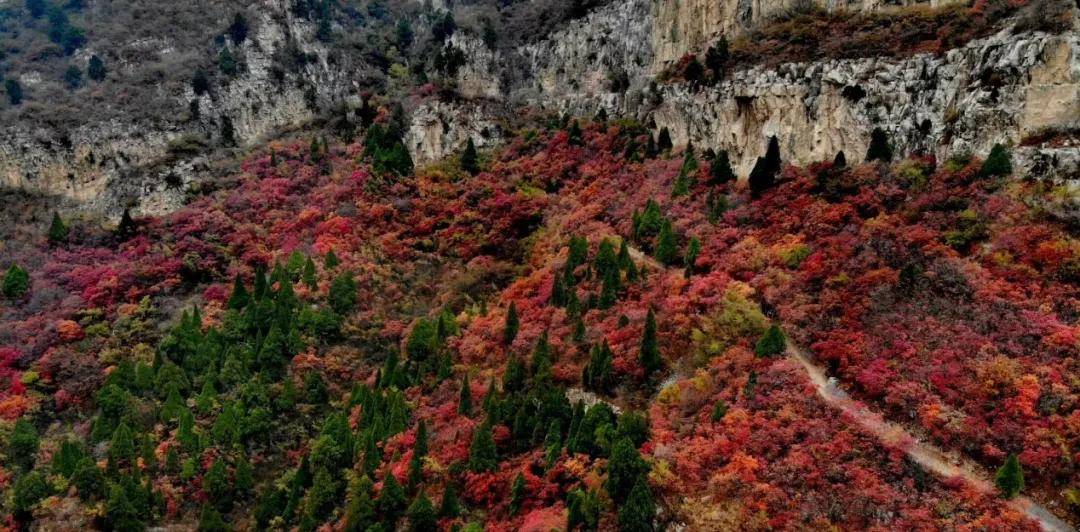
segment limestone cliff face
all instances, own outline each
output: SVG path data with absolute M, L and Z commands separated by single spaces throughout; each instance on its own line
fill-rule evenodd
M 451 102 L 429 101 L 417 106 L 412 113 L 408 129 L 405 133 L 403 141 L 411 154 L 415 164 L 422 165 L 444 158 L 463 149 L 470 137 L 478 148 L 491 146 L 499 142 L 505 136 L 495 117 L 505 112 L 505 107 L 496 103 L 482 105 L 478 102 Z
M 130 203 L 138 213 L 161 213 L 181 205 L 185 185 L 207 168 L 206 148 L 220 141 L 223 119 L 230 118 L 238 147 L 249 145 L 280 129 L 302 124 L 313 119 L 313 104 L 329 105 L 352 96 L 358 64 L 344 54 L 337 54 L 337 64 L 330 64 L 330 53 L 314 36 L 315 29 L 312 23 L 292 16 L 287 0 L 267 0 L 258 20 L 252 22 L 253 32 L 236 53 L 244 58 L 246 71 L 198 98 L 190 87 L 169 96 L 185 109 L 192 100 L 198 101 L 198 118 L 178 117 L 175 121 L 146 123 L 120 120 L 89 124 L 70 130 L 31 129 L 15 123 L 0 128 L 0 186 L 60 197 L 86 209 L 116 215 Z M 272 71 L 274 53 L 290 45 L 308 59 L 297 74 L 280 83 Z M 167 51 L 171 44 L 164 42 L 159 45 Z
M 677 60 L 685 53 L 702 50 L 712 41 L 722 35 L 732 38 L 745 32 L 761 22 L 792 10 L 798 6 L 808 4 L 807 0 L 654 0 L 650 11 L 651 41 L 654 52 L 654 68 L 660 68 Z M 885 10 L 901 6 L 920 5 L 937 6 L 951 4 L 963 4 L 965 0 L 809 0 L 810 3 L 829 10 L 866 11 Z
M 1077 89 L 1080 85 L 1080 42 L 1075 34 L 1014 36 L 1003 33 L 950 52 L 941 57 L 923 55 L 900 61 L 869 59 L 785 65 L 777 70 L 755 69 L 738 72 L 733 78 L 712 89 L 694 90 L 685 84 L 665 87 L 659 91 L 660 105 L 638 112 L 652 118 L 658 127 L 668 127 L 676 143 L 693 142 L 729 151 L 742 176 L 748 173 L 755 159 L 764 152 L 766 138 L 775 134 L 781 141 L 782 157 L 798 165 L 828 159 L 842 149 L 850 160 L 860 160 L 866 150 L 870 133 L 876 126 L 885 130 L 899 153 L 928 152 L 943 156 L 960 153 L 986 154 L 994 143 L 1017 145 L 1023 137 L 1042 129 L 1076 127 L 1080 118 Z

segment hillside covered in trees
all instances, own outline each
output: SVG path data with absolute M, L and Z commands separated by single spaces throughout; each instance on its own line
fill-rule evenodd
M 1026 493 L 1068 521 L 1080 510 L 1076 448 L 1080 440 L 1077 380 L 1080 246 L 1069 223 L 1055 216 L 1061 190 L 1013 177 L 1009 150 L 999 146 L 987 159 L 894 158 L 885 132 L 875 132 L 868 151 L 805 167 L 786 165 L 773 138 L 747 180 L 736 180 L 725 153 L 701 145 L 673 151 L 669 137 L 628 121 L 549 119 L 491 151 L 465 145 L 460 156 L 416 170 L 396 139 L 390 110 L 382 108 L 358 142 L 279 141 L 249 155 L 239 171 L 171 215 L 124 219 L 113 229 L 64 214 L 6 244 L 0 324 L 0 446 L 5 523 L 12 528 L 140 530 L 154 525 L 203 530 L 656 530 L 682 524 L 692 529 L 1039 529 L 1010 498 Z M 853 399 L 943 449 L 977 463 L 996 483 L 995 491 L 927 472 L 906 454 L 904 441 L 885 441 L 816 395 L 812 381 L 787 349 L 807 350 Z

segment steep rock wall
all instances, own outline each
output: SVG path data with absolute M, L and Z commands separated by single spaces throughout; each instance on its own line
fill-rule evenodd
M 198 98 L 190 87 L 169 96 L 185 108 L 192 100 L 198 100 L 198 119 L 181 117 L 169 122 L 112 121 L 84 125 L 68 130 L 29 128 L 19 123 L 0 127 L 0 186 L 58 197 L 86 209 L 118 216 L 123 207 L 134 204 L 136 213 L 161 213 L 179 206 L 184 198 L 184 187 L 209 166 L 205 148 L 219 142 L 224 117 L 231 119 L 238 147 L 248 146 L 275 132 L 307 122 L 314 118 L 313 104 L 328 105 L 352 97 L 361 65 L 344 54 L 336 54 L 336 64 L 331 64 L 330 51 L 314 37 L 314 25 L 291 14 L 289 0 L 268 0 L 250 35 L 238 51 L 247 67 L 243 73 Z M 308 59 L 297 74 L 280 83 L 272 69 L 275 52 L 291 45 Z M 167 52 L 172 44 L 163 42 L 158 45 Z

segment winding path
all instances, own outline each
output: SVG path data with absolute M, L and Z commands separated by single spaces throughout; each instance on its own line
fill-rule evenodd
M 929 472 L 944 478 L 960 477 L 981 491 L 992 492 L 996 489 L 984 475 L 980 466 L 964 459 L 953 459 L 933 445 L 919 441 L 898 424 L 885 420 L 881 415 L 873 412 L 859 402 L 853 400 L 831 380 L 827 378 L 824 369 L 816 365 L 810 356 L 789 344 L 786 354 L 803 367 L 820 397 L 827 403 L 841 410 L 884 443 L 901 447 L 913 461 Z M 1007 503 L 1034 520 L 1047 532 L 1065 532 L 1074 530 L 1072 526 L 1057 517 L 1047 509 L 1026 496 L 1018 496 Z
M 872 411 L 861 403 L 852 399 L 829 378 L 823 368 L 817 365 L 811 356 L 788 343 L 786 354 L 803 368 L 818 394 L 825 402 L 849 415 L 854 422 L 877 437 L 883 443 L 903 449 L 912 460 L 925 470 L 943 478 L 959 477 L 983 492 L 994 493 L 996 488 L 986 475 L 982 467 L 968 460 L 952 457 L 934 445 L 920 441 L 899 424 L 886 420 L 879 414 Z M 1076 529 L 1027 496 L 1018 496 L 1006 502 L 1038 523 L 1045 532 L 1070 532 Z M 633 259 L 648 264 L 651 268 L 661 271 L 672 270 L 632 246 L 629 251 Z

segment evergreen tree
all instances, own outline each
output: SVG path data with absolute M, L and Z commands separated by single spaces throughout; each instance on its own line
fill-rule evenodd
M 417 428 L 413 450 L 410 460 L 407 478 L 408 488 L 410 492 L 415 492 L 423 481 L 423 458 L 428 454 L 428 434 L 426 422 L 421 419 Z
M 137 227 L 131 216 L 129 209 L 124 209 L 121 219 L 117 227 L 116 234 L 119 239 L 124 240 L 128 240 L 137 234 Z
M 467 172 L 471 175 L 475 175 L 479 172 L 478 157 L 475 145 L 471 137 L 469 138 L 460 160 L 460 166 L 463 171 Z
M 235 310 L 243 310 L 250 302 L 251 298 L 246 289 L 240 276 L 236 275 L 234 282 L 234 285 L 232 293 L 227 303 L 227 308 Z
M 647 479 L 643 476 L 637 479 L 625 503 L 619 506 L 618 515 L 619 532 L 651 532 L 655 530 L 654 521 L 656 512 L 655 503 L 648 485 Z
M 568 130 L 568 144 L 576 146 L 584 146 L 583 134 L 577 120 L 574 120 L 571 124 Z
M 4 296 L 9 299 L 17 299 L 22 297 L 28 292 L 30 285 L 30 280 L 28 272 L 20 267 L 16 264 L 12 263 L 4 275 L 2 290 Z
M 240 455 L 235 468 L 234 481 L 235 490 L 237 495 L 243 498 L 248 497 L 254 488 L 254 471 L 251 463 L 248 458 L 246 453 L 241 450 Z
M 109 467 L 111 471 L 123 467 L 133 465 L 135 456 L 135 449 L 133 433 L 130 428 L 125 422 L 121 422 L 113 433 L 108 452 Z
M 717 82 L 722 77 L 724 69 L 730 57 L 729 47 L 729 43 L 726 37 L 722 35 L 718 41 L 708 48 L 705 57 L 705 66 L 712 71 L 714 78 Z
M 218 56 L 218 65 L 221 72 L 227 76 L 233 76 L 237 73 L 238 69 L 237 61 L 227 46 L 221 49 Z
M 684 259 L 685 267 L 684 277 L 689 278 L 693 273 L 695 269 L 695 264 L 701 250 L 701 243 L 698 237 L 692 237 L 688 244 Z
M 159 412 L 160 419 L 164 422 L 168 422 L 177 419 L 184 404 L 182 397 L 180 395 L 178 385 L 173 381 L 169 386 L 166 400 L 163 404 Z
M 231 509 L 233 502 L 233 486 L 228 476 L 224 460 L 219 458 L 211 466 L 203 478 L 202 485 L 210 500 L 219 510 L 227 512 Z
M 406 508 L 406 503 L 404 491 L 392 473 L 388 472 L 383 482 L 383 486 L 377 501 L 377 508 L 382 517 L 383 522 L 393 524 L 399 520 Z
M 17 106 L 22 103 L 24 96 L 22 86 L 18 79 L 10 78 L 5 81 L 5 91 L 7 94 L 9 102 L 12 106 Z
M 614 383 L 613 370 L 613 355 L 605 339 L 602 345 L 598 346 L 594 345 L 590 353 L 590 360 L 584 369 L 582 378 L 583 384 L 587 389 L 600 393 L 609 393 Z
M 12 491 L 12 503 L 13 509 L 17 515 L 21 516 L 29 514 L 35 505 L 50 494 L 51 490 L 44 477 L 39 473 L 35 471 L 25 474 L 16 481 Z
M 756 197 L 766 190 L 773 187 L 776 183 L 776 178 L 781 168 L 781 161 L 778 140 L 775 136 L 771 136 L 769 141 L 765 157 L 761 158 L 757 160 L 748 180 L 752 194 Z
M 866 162 L 875 161 L 888 162 L 892 160 L 893 156 L 893 150 L 883 129 L 877 127 L 872 131 L 870 144 L 867 151 L 866 158 Z
M 736 176 L 730 164 L 729 154 L 727 150 L 722 150 L 710 161 L 709 173 L 711 180 L 711 184 L 721 184 L 731 182 L 736 180 Z
M 420 493 L 419 495 L 408 508 L 408 530 L 411 532 L 427 532 L 437 530 L 437 517 L 433 506 L 429 498 L 424 493 Z
M 772 324 L 766 331 L 756 344 L 755 349 L 755 354 L 759 357 L 771 357 L 783 353 L 786 347 L 786 338 L 777 324 Z
M 141 531 L 146 527 L 141 520 L 137 509 L 128 496 L 125 489 L 120 484 L 113 484 L 110 488 L 109 496 L 106 503 L 105 512 L 106 522 L 111 530 L 120 531 Z
M 314 476 L 305 504 L 301 526 L 302 530 L 309 527 L 313 530 L 326 520 L 333 508 L 336 501 L 337 491 L 337 484 L 328 470 L 320 467 Z
M 87 73 L 87 77 L 92 80 L 100 82 L 104 80 L 107 74 L 107 70 L 102 59 L 96 55 L 92 55 L 88 62 Z
M 496 471 L 498 467 L 498 460 L 495 443 L 493 437 L 491 425 L 486 422 L 477 427 L 474 431 L 469 451 L 469 456 L 468 467 L 472 472 Z
M 1021 466 L 1017 457 L 1015 454 L 1010 454 L 1002 467 L 997 470 L 995 477 L 995 483 L 1003 498 L 1010 499 L 1019 494 L 1024 487 L 1024 478 Z
M 373 483 L 367 475 L 363 475 L 350 484 L 346 510 L 345 527 L 345 532 L 365 532 L 369 527 L 377 522 L 375 504 L 372 499 Z
M 33 468 L 35 463 L 40 441 L 36 428 L 26 418 L 19 418 L 16 422 L 8 441 L 7 452 L 9 462 L 23 470 L 29 470 Z
M 670 220 L 665 219 L 661 224 L 655 248 L 654 255 L 657 260 L 662 263 L 668 265 L 674 264 L 677 260 L 677 247 L 676 240 Z
M 190 410 L 185 407 L 181 411 L 179 417 L 177 436 L 178 441 L 186 452 L 195 452 L 199 447 L 199 440 L 194 431 L 194 418 Z
M 711 415 L 711 420 L 714 422 L 719 422 L 725 417 L 728 410 L 728 405 L 723 399 L 719 399 L 714 405 Z
M 1000 144 L 995 144 L 987 158 L 982 165 L 979 173 L 981 177 L 1006 176 L 1012 174 L 1013 170 L 1010 156 L 1006 148 Z
M 693 144 L 688 144 L 685 152 L 683 164 L 677 177 L 672 190 L 672 197 L 678 197 L 688 195 L 691 189 L 694 185 L 694 176 L 696 176 L 698 168 L 698 161 L 694 153 Z
M 653 310 L 649 309 L 646 319 L 641 345 L 639 357 L 639 362 L 645 371 L 645 376 L 648 380 L 657 370 L 661 369 L 663 365 L 663 361 L 660 355 L 657 336 L 657 325 Z
M 220 513 L 210 504 L 204 504 L 201 511 L 198 525 L 197 532 L 226 532 L 231 529 L 225 523 Z
M 459 501 L 456 490 L 452 484 L 447 484 L 440 503 L 439 513 L 439 517 L 444 518 L 455 518 L 461 515 L 463 510 Z
M 49 242 L 53 244 L 61 244 L 67 241 L 69 234 L 69 228 L 60 217 L 58 213 L 54 212 L 51 224 L 48 233 Z
M 608 475 L 605 487 L 613 500 L 620 504 L 626 502 L 632 490 L 639 479 L 644 477 L 649 472 L 649 466 L 641 457 L 637 449 L 629 438 L 624 437 L 616 440 L 612 448 L 610 458 L 607 465 L 607 471 Z
M 340 261 L 332 249 L 327 251 L 324 260 L 324 270 L 331 270 L 337 267 L 340 263 Z
M 832 165 L 834 169 L 838 170 L 846 168 L 847 165 L 845 153 L 842 150 L 838 151 L 834 158 Z
M 459 396 L 458 414 L 465 416 L 470 416 L 473 408 L 473 403 L 468 373 L 463 379 Z
M 596 493 L 583 491 L 580 488 L 568 493 L 567 532 L 580 530 L 587 531 L 594 531 L 598 529 L 601 510 L 601 504 Z
M 71 484 L 77 488 L 79 497 L 84 501 L 99 497 L 103 495 L 105 486 L 105 478 L 101 471 L 91 457 L 85 457 L 80 460 L 73 473 L 70 480 Z
M 404 18 L 399 19 L 395 28 L 397 45 L 400 50 L 407 51 L 412 44 L 414 39 L 414 35 L 412 27 L 408 19 Z
M 512 483 L 510 492 L 509 511 L 510 515 L 515 515 L 520 511 L 525 495 L 525 479 L 522 473 L 520 471 Z
M 237 12 L 234 16 L 228 30 L 229 35 L 234 44 L 239 45 L 245 41 L 248 35 L 249 27 L 245 17 L 242 13 Z
M 357 285 L 351 273 L 345 272 L 334 278 L 329 288 L 328 302 L 332 309 L 339 315 L 345 315 L 352 311 L 355 306 L 357 294 Z
M 656 149 L 657 148 L 660 153 L 667 153 L 671 151 L 673 147 L 673 145 L 670 133 L 667 127 L 662 127 L 658 136 Z
M 228 116 L 224 116 L 221 123 L 220 134 L 222 145 L 227 146 L 236 146 L 235 130 L 231 118 Z
M 317 277 L 316 268 L 313 260 L 309 257 L 307 257 L 304 264 L 301 278 L 305 285 L 312 291 L 317 290 L 318 287 L 317 282 Z
M 518 333 L 520 325 L 515 302 L 511 302 L 506 318 L 503 337 L 503 343 L 508 346 L 512 344 Z

